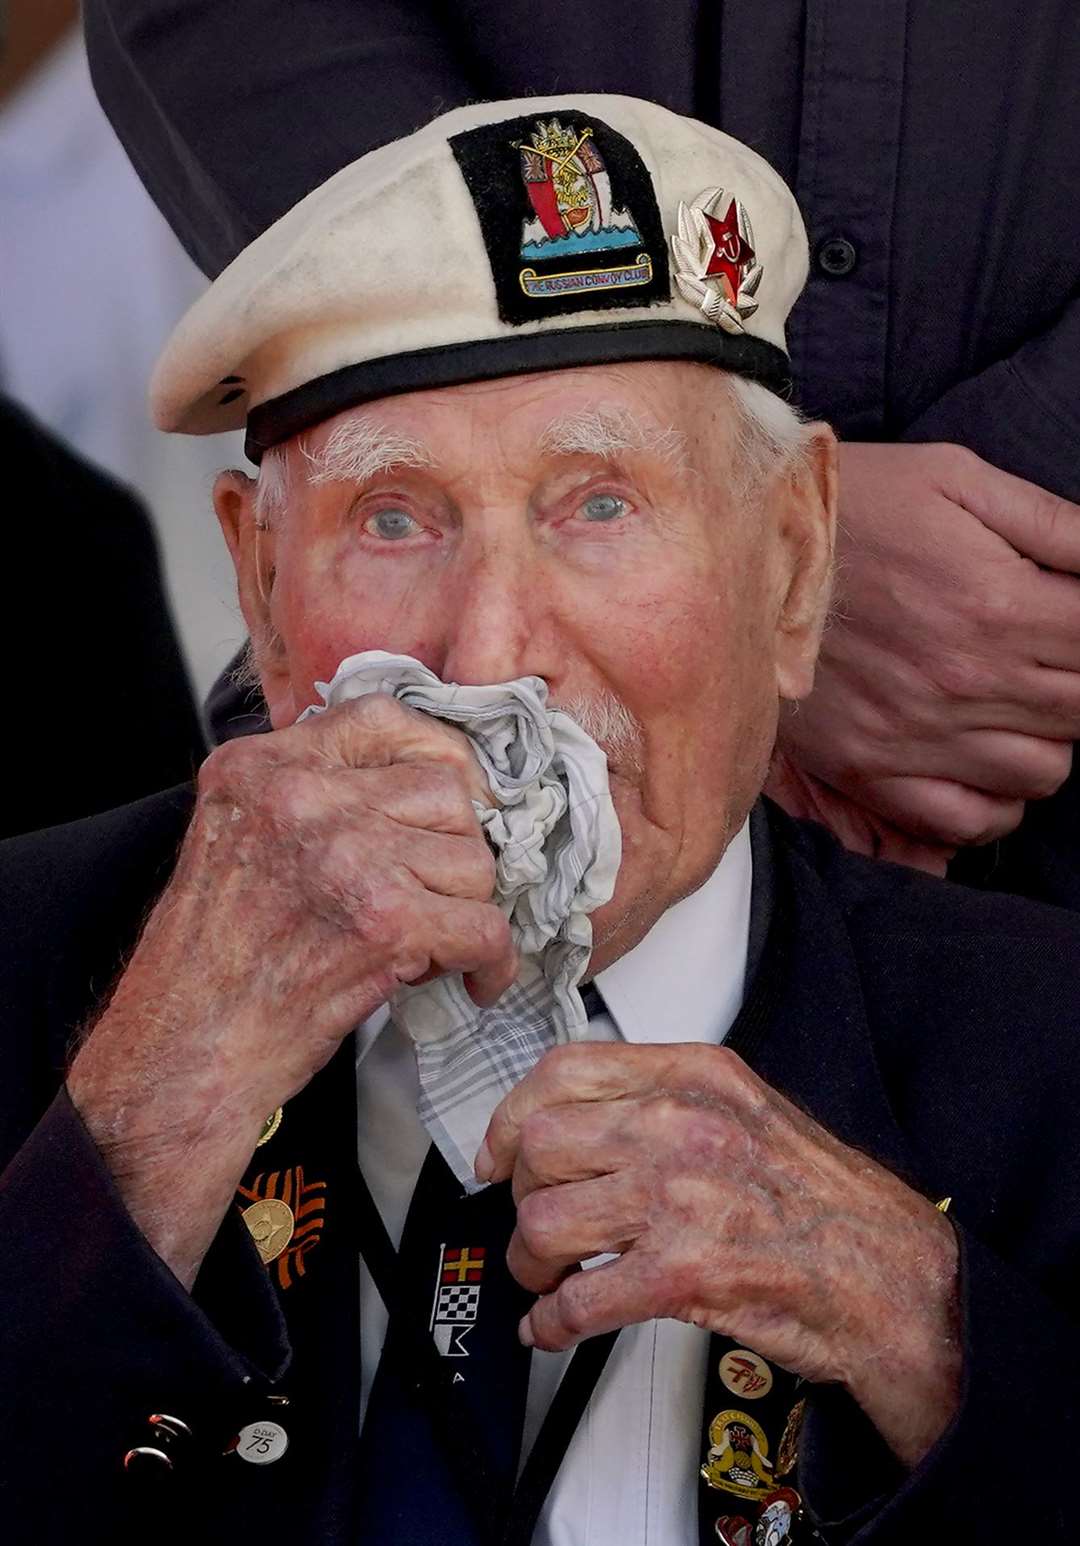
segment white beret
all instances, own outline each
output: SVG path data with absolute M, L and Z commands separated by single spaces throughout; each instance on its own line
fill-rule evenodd
M 641 359 L 693 359 L 742 373 L 784 394 L 791 388 L 784 322 L 807 277 L 806 233 L 793 195 L 762 157 L 717 129 L 643 100 L 614 95 L 570 95 L 476 104 L 448 112 L 411 135 L 366 154 L 327 180 L 246 248 L 180 322 L 158 362 L 151 389 L 154 420 L 163 429 L 200 434 L 247 426 L 247 453 L 257 462 L 265 449 L 351 406 L 387 395 L 547 369 Z

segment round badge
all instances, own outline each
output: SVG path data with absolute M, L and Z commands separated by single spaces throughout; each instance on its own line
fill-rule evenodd
M 746 1399 L 755 1400 L 765 1397 L 773 1387 L 773 1375 L 768 1363 L 758 1355 L 747 1349 L 735 1349 L 727 1352 L 720 1360 L 719 1373 L 723 1384 L 732 1393 Z
M 801 1497 L 793 1489 L 783 1488 L 772 1494 L 764 1500 L 754 1531 L 753 1546 L 781 1546 L 790 1539 L 793 1517 L 801 1505 Z
M 284 1455 L 288 1447 L 289 1441 L 286 1431 L 275 1422 L 263 1421 L 247 1425 L 240 1431 L 235 1452 L 248 1463 L 263 1465 L 274 1463 Z
M 255 1243 L 264 1264 L 269 1264 L 283 1252 L 291 1240 L 295 1226 L 295 1219 L 291 1208 L 280 1199 L 269 1198 L 259 1200 L 243 1210 L 242 1217 Z

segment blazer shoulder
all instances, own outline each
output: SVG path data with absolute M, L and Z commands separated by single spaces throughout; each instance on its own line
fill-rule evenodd
M 988 951 L 1007 948 L 1006 942 L 1041 944 L 1048 953 L 1059 947 L 1080 951 L 1080 915 L 1064 908 L 1003 892 L 987 891 L 956 884 L 901 865 L 850 853 L 819 824 L 793 820 L 771 805 L 770 817 L 776 838 L 798 854 L 816 872 L 855 938 L 892 937 L 943 945 L 947 941 L 966 942 L 969 948 L 983 944 Z
M 138 920 L 170 872 L 193 810 L 194 792 L 191 785 L 180 785 L 100 815 L 0 841 L 0 956 L 24 962 L 43 952 L 61 951 L 74 931 L 96 934 L 125 928 L 134 912 Z

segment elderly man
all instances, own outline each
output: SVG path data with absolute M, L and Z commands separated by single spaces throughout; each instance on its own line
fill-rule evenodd
M 214 493 L 274 730 L 215 751 L 197 785 L 6 849 L 5 1358 L 11 1389 L 0 1472 L 17 1539 L 168 1537 L 226 1542 L 255 1529 L 309 1542 L 761 1543 L 803 1539 L 868 1542 L 1071 1538 L 1059 1460 L 1077 1440 L 1076 1218 L 1074 920 L 855 858 L 759 802 L 780 708 L 809 692 L 827 601 L 835 505 L 833 437 L 786 409 L 783 321 L 806 273 L 805 237 L 790 193 L 759 158 L 719 132 L 626 97 L 567 97 L 465 107 L 347 167 L 251 246 L 182 324 L 158 371 L 159 422 L 194 432 L 246 420 L 259 480 L 224 473 Z M 605 749 L 622 858 L 612 885 L 592 898 L 587 1027 L 536 999 L 513 1021 L 527 959 L 498 891 L 496 764 L 449 717 L 540 679 L 548 729 L 569 714 Z M 558 1040 L 486 1113 L 464 1173 L 409 1005 L 456 982 L 473 1030 L 450 1084 L 479 1060 Z M 331 684 L 383 650 L 435 685 L 427 713 L 384 691 L 338 702 Z M 603 828 L 608 788 L 589 794 Z

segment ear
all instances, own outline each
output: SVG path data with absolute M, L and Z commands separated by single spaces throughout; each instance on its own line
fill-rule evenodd
M 276 539 L 273 530 L 258 522 L 255 511 L 256 482 L 240 471 L 223 471 L 215 480 L 213 492 L 214 507 L 236 572 L 238 601 L 251 638 L 255 664 L 272 718 L 277 705 L 290 691 L 287 657 L 283 643 L 274 623 L 273 608 Z
M 779 603 L 776 624 L 776 664 L 778 696 L 786 700 L 804 699 L 812 690 L 816 660 L 830 600 L 837 506 L 837 444 L 832 430 L 824 423 L 807 426 L 808 441 L 796 470 L 776 489 L 775 528 L 778 535 Z

